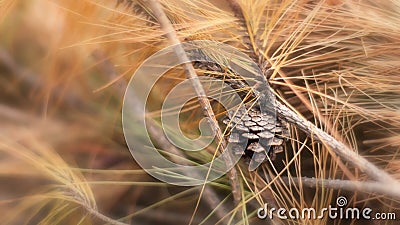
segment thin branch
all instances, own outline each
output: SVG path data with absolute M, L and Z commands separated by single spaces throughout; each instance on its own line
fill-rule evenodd
M 128 223 L 124 223 L 113 219 L 106 216 L 95 209 L 87 205 L 83 204 L 81 204 L 85 209 L 88 212 L 93 216 L 94 216 L 99 219 L 108 224 L 115 225 L 129 225 Z
M 166 36 L 170 42 L 170 44 L 175 46 L 174 50 L 177 57 L 183 65 L 187 77 L 190 81 L 195 91 L 204 114 L 209 119 L 208 121 L 220 145 L 219 149 L 221 152 L 225 149 L 227 145 L 222 132 L 216 119 L 210 103 L 199 79 L 192 64 L 190 63 L 185 63 L 189 61 L 189 60 L 183 47 L 180 45 L 181 43 L 175 30 L 171 23 L 167 17 L 160 3 L 156 0 L 146 0 L 146 1 L 154 16 L 160 24 Z M 233 196 L 236 204 L 239 204 L 241 199 L 241 193 L 240 186 L 238 178 L 238 174 L 236 170 L 233 166 L 232 158 L 226 156 L 224 159 L 227 166 L 232 168 L 228 173 L 228 175 L 232 189 Z
M 358 154 L 341 142 L 337 140 L 327 133 L 306 119 L 302 116 L 294 112 L 284 105 L 278 101 L 276 101 L 276 106 L 277 114 L 281 117 L 305 132 L 311 137 L 315 140 L 322 143 L 335 153 L 340 156 L 343 160 L 348 162 L 368 175 L 377 181 L 379 181 L 393 185 L 400 186 L 400 183 L 385 171 L 380 169 L 370 162 L 363 157 Z
M 400 200 L 400 193 L 398 190 L 398 186 L 390 185 L 384 185 L 379 182 L 368 182 L 347 180 L 333 179 L 323 179 L 303 177 L 294 177 L 290 178 L 286 177 L 281 177 L 281 179 L 285 184 L 290 185 L 297 185 L 301 184 L 313 188 L 319 186 L 319 187 L 330 188 L 338 190 L 357 191 L 361 191 L 369 193 L 382 194 L 389 197 Z

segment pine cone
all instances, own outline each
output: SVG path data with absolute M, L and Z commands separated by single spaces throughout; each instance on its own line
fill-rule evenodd
M 244 103 L 246 110 L 232 111 L 228 111 L 229 117 L 224 119 L 223 123 L 228 126 L 231 130 L 227 141 L 234 144 L 231 150 L 236 154 L 242 154 L 250 157 L 258 164 L 263 162 L 268 155 L 271 160 L 274 160 L 277 153 L 283 152 L 284 140 L 290 136 L 288 124 L 271 113 L 263 112 L 259 109 L 257 104 Z M 206 62 L 195 62 L 193 67 L 207 71 L 212 71 L 215 73 L 205 72 L 204 75 L 222 79 L 232 87 L 237 90 L 239 95 L 243 98 L 249 94 L 245 90 L 251 91 L 246 82 L 240 79 L 235 79 L 234 73 L 230 73 L 230 77 L 226 77 L 223 69 L 218 64 Z M 243 152 L 243 143 L 247 142 L 246 147 Z M 252 97 L 255 93 L 249 93 Z
M 233 146 L 234 153 L 239 154 L 251 155 L 256 162 L 260 162 L 264 161 L 267 155 L 273 160 L 276 154 L 283 151 L 284 140 L 289 137 L 289 131 L 286 122 L 278 119 L 273 115 L 260 111 L 257 107 L 247 108 L 247 111 L 242 110 L 235 112 L 229 112 L 231 119 L 227 118 L 222 122 L 232 129 L 231 133 L 228 139 L 228 142 L 238 144 L 243 143 L 247 140 L 248 144 L 244 152 L 237 147 Z

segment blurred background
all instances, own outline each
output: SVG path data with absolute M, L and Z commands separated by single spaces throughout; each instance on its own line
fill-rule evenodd
M 378 193 L 302 184 L 301 177 L 309 177 L 366 181 L 368 177 L 357 169 L 347 165 L 323 145 L 316 143 L 295 127 L 291 127 L 292 135 L 285 148 L 274 164 L 267 164 L 254 173 L 247 171 L 246 160 L 241 161 L 238 167 L 243 202 L 235 206 L 227 176 L 203 187 L 181 187 L 169 185 L 152 178 L 136 164 L 126 145 L 122 131 L 121 112 L 123 97 L 127 83 L 139 65 L 150 55 L 168 44 L 158 23 L 148 12 L 143 1 L 91 0 L 74 1 L 60 0 L 1 0 L 0 5 L 0 198 L 1 224 L 251 224 L 397 224 L 397 221 L 315 220 L 259 220 L 256 215 L 257 208 L 267 203 L 275 206 L 319 209 L 335 203 L 337 196 L 345 195 L 353 207 L 370 207 L 378 211 L 400 213 L 398 200 Z M 162 5 L 182 41 L 203 39 L 221 41 L 248 52 L 252 50 L 248 45 L 257 46 L 261 56 L 273 69 L 268 79 L 278 98 L 321 128 L 337 138 L 395 177 L 400 178 L 399 148 L 400 144 L 400 48 L 400 1 L 330 1 L 237 1 L 245 13 L 240 19 L 227 1 L 162 0 Z M 176 82 L 185 79 L 182 70 L 178 69 L 169 72 L 152 95 L 155 103 L 149 108 L 157 118 L 158 104 Z M 182 128 L 190 133 L 202 117 L 197 108 L 182 118 Z M 188 157 L 195 162 L 200 162 L 202 158 Z M 159 148 L 168 151 L 162 143 L 158 143 Z

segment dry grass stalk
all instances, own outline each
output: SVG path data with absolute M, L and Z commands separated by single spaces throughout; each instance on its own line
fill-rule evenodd
M 208 121 L 217 139 L 219 147 L 218 151 L 224 151 L 227 145 L 222 132 L 216 119 L 210 103 L 200 81 L 192 64 L 190 63 L 184 63 L 183 66 L 188 79 L 190 80 L 195 91 L 202 109 L 205 115 L 209 119 Z M 161 4 L 156 0 L 147 0 L 148 4 L 154 15 L 156 17 L 165 33 L 171 45 L 175 45 L 174 50 L 181 63 L 190 61 L 189 60 L 183 48 L 175 30 L 162 8 Z M 237 172 L 233 165 L 232 159 L 225 157 L 224 160 L 227 166 L 233 168 L 228 172 L 228 176 L 232 187 L 232 191 L 236 204 L 240 203 L 241 197 L 240 183 L 239 181 Z

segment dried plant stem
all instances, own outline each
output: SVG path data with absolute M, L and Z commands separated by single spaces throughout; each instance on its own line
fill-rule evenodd
M 147 3 L 153 14 L 160 24 L 166 36 L 170 42 L 174 47 L 175 54 L 182 63 L 187 77 L 190 81 L 196 93 L 199 102 L 205 115 L 208 119 L 208 121 L 211 126 L 219 144 L 219 149 L 221 152 L 225 149 L 227 145 L 224 139 L 224 136 L 220 128 L 216 119 L 210 103 L 199 79 L 192 64 L 190 63 L 185 51 L 181 45 L 181 43 L 174 28 L 169 20 L 166 15 L 160 3 L 156 0 L 146 0 L 145 2 Z M 233 162 L 231 158 L 225 157 L 224 159 L 227 166 L 232 168 L 228 173 L 234 199 L 236 204 L 239 204 L 241 199 L 241 194 L 239 181 L 238 174 L 236 170 L 233 166 Z
M 82 205 L 85 209 L 88 212 L 93 216 L 94 216 L 99 219 L 108 224 L 115 225 L 129 225 L 128 223 L 124 223 L 110 218 L 100 213 L 98 210 L 94 209 L 93 208 L 83 204 Z
M 281 179 L 285 184 L 290 185 L 299 185 L 299 184 L 314 188 L 317 186 L 326 188 L 330 188 L 339 190 L 356 191 L 360 191 L 372 193 L 382 194 L 391 197 L 395 199 L 400 199 L 400 193 L 398 190 L 398 186 L 390 185 L 384 185 L 379 182 L 366 182 L 349 180 L 329 179 L 323 179 L 303 177 L 294 177 L 290 178 L 286 177 L 281 177 Z
M 315 140 L 322 143 L 335 153 L 341 157 L 344 161 L 348 162 L 357 168 L 364 172 L 373 179 L 392 185 L 400 186 L 399 182 L 396 180 L 383 170 L 380 169 L 345 145 L 341 142 L 337 140 L 327 133 L 321 129 L 298 114 L 294 112 L 284 105 L 278 101 L 276 101 L 276 109 L 278 115 L 297 127 L 305 132 L 311 137 Z

